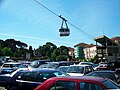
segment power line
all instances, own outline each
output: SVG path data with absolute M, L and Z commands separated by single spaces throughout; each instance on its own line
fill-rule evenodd
M 95 37 L 93 36 L 81 29 L 70 22 L 69 22 L 64 18 L 60 15 L 57 14 L 44 5 L 39 2 L 40 1 L 34 0 L 34 1 L 49 11 L 56 16 L 62 19 L 62 20 L 66 20 L 65 21 L 69 23 L 67 24 L 69 24 L 80 31 L 87 35 L 91 38 L 93 39 Z

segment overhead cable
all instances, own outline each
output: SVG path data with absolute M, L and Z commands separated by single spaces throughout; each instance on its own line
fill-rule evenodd
M 69 23 L 67 24 L 70 24 L 72 26 L 85 34 L 86 34 L 91 38 L 93 39 L 95 37 L 93 36 L 81 29 L 70 22 L 67 21 L 69 20 L 67 20 L 60 15 L 57 14 L 44 5 L 37 0 L 33 0 L 37 3 L 38 3 L 38 4 L 46 9 L 56 16 L 62 19 L 62 20 L 66 20 L 65 21 Z

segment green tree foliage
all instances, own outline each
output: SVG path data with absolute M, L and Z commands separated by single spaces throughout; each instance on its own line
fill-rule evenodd
M 6 39 L 5 41 L 1 40 L 0 41 L 0 56 L 5 56 L 16 57 L 16 58 L 21 56 L 25 57 L 25 53 L 29 50 L 25 49 L 27 48 L 27 44 L 20 41 L 17 41 L 13 39 Z
M 32 46 L 29 46 L 29 52 L 32 59 L 33 57 L 33 51 Z
M 0 56 L 4 56 L 3 53 L 2 49 L 0 47 Z
M 41 46 L 40 45 L 38 49 L 36 49 L 36 54 L 40 56 L 47 57 L 47 58 L 55 61 L 56 59 L 56 57 L 61 56 L 62 59 L 65 55 L 65 59 L 64 59 L 65 61 L 66 57 L 70 56 L 68 55 L 68 51 L 69 51 L 67 47 L 63 46 L 61 46 L 57 48 L 57 46 L 50 42 L 47 42 L 45 45 Z
M 67 57 L 68 58 L 66 55 L 60 55 L 58 56 L 57 57 L 57 61 L 67 61 Z
M 2 40 L 0 40 L 0 48 L 6 47 L 5 46 L 5 42 Z
M 55 61 L 56 61 L 56 57 L 57 57 L 55 52 L 53 52 L 52 54 L 51 52 L 51 56 L 50 60 Z
M 69 49 L 65 46 L 60 46 L 59 51 L 60 49 L 60 55 L 68 55 L 66 56 L 70 55 L 68 53 Z
M 3 55 L 6 56 L 13 56 L 13 53 L 11 49 L 12 48 L 4 47 L 2 50 Z
M 26 53 L 29 51 L 26 49 L 21 48 L 17 49 L 18 50 L 14 53 L 14 57 L 16 57 L 20 58 L 21 57 L 23 59 L 27 58 L 26 57 Z
M 69 51 L 67 47 L 63 46 L 58 47 L 54 44 L 50 42 L 47 42 L 45 45 L 41 46 L 35 50 L 35 57 L 34 57 L 32 45 L 31 47 L 30 45 L 28 49 L 25 49 L 29 46 L 27 44 L 20 41 L 17 41 L 13 39 L 6 39 L 5 41 L 1 40 L 0 41 L 0 56 L 9 56 L 17 59 L 18 58 L 25 59 L 26 57 L 26 53 L 30 53 L 31 54 L 31 58 L 40 58 L 38 57 L 45 59 L 50 59 L 56 61 L 56 58 L 59 58 L 59 60 L 67 60 L 65 59 L 69 56 L 68 51 Z
M 24 48 L 24 50 L 27 46 L 28 45 L 22 42 L 18 41 L 17 41 L 13 39 L 9 39 L 5 40 L 5 47 L 11 48 L 12 52 L 15 53 L 18 47 L 19 48 Z

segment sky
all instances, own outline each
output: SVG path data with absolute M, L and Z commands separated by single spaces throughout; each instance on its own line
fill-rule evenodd
M 52 13 L 48 10 L 39 4 L 35 2 L 35 0 L 0 0 L 0 39 L 4 40 L 9 39 L 14 39 L 18 41 L 20 41 L 32 46 L 33 48 L 37 48 L 43 45 L 47 43 L 45 42 L 51 42 L 59 47 L 60 46 L 62 45 L 70 47 L 74 47 L 76 44 L 84 42 L 84 43 L 91 44 L 91 43 L 95 44 L 94 38 L 105 35 L 110 38 L 118 36 L 120 36 L 120 0 L 36 0 L 39 2 L 56 14 Z M 59 32 L 62 20 L 57 16 L 54 14 L 60 15 L 66 19 L 68 23 L 67 24 L 70 30 L 70 35 L 66 37 L 60 37 Z M 75 26 L 79 28 L 77 28 L 73 27 Z

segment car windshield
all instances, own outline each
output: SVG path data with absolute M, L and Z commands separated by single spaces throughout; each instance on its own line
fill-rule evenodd
M 58 67 L 58 63 L 50 63 L 46 64 L 46 67 L 49 68 L 54 68 L 54 69 Z
M 84 73 L 84 67 L 78 66 L 71 66 L 67 69 L 67 73 Z
M 104 82 L 103 80 L 103 84 L 108 88 L 106 89 L 120 89 L 118 85 L 109 80 L 105 80 Z
M 3 68 L 9 68 L 18 67 L 22 64 L 5 64 L 4 63 Z
M 33 67 L 35 67 L 39 65 L 39 62 L 37 61 L 33 61 L 30 65 Z
M 58 77 L 59 76 L 69 76 L 69 75 L 63 72 L 54 72 L 54 75 Z

